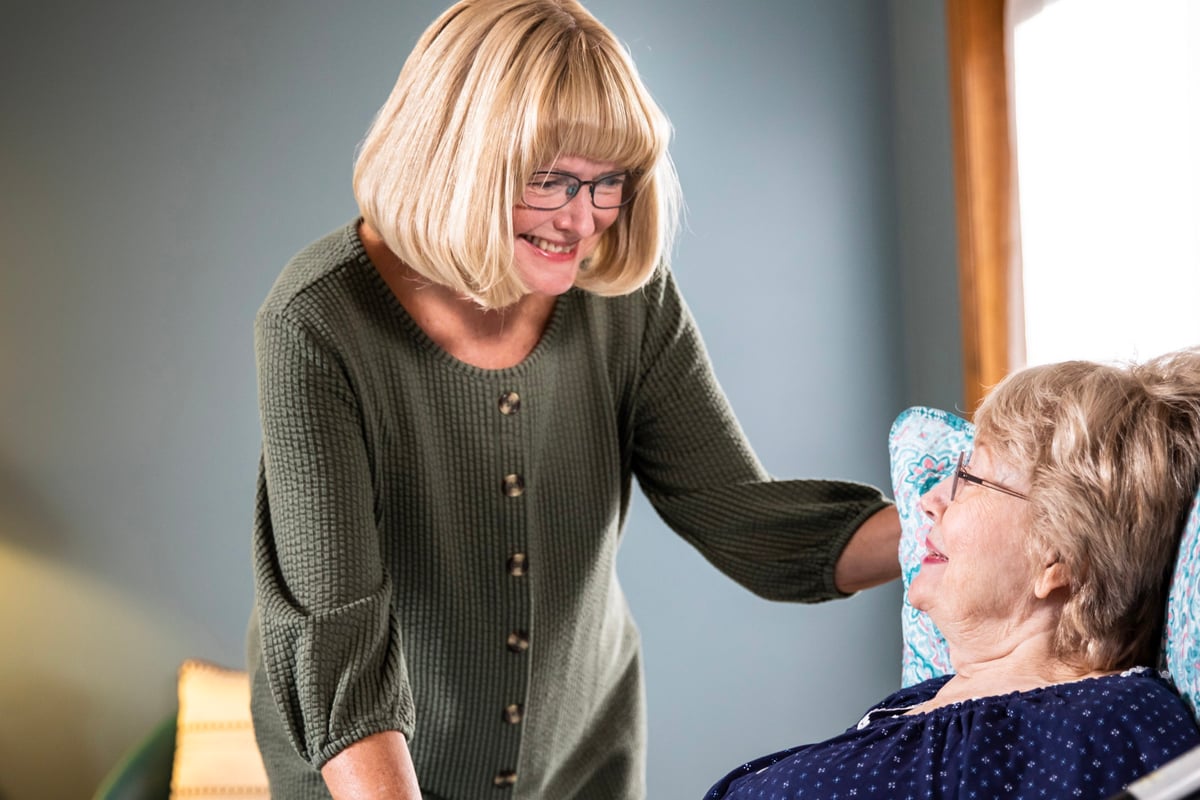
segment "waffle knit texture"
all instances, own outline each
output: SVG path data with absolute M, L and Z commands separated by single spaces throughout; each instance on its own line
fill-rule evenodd
M 255 320 L 263 444 L 253 541 L 256 599 L 247 639 L 255 727 L 275 798 L 329 798 L 318 769 L 347 745 L 374 733 L 397 729 L 406 735 L 422 790 L 433 799 L 637 800 L 645 796 L 645 725 L 639 638 L 614 570 L 634 477 L 663 520 L 725 574 L 767 599 L 812 602 L 840 596 L 833 583 L 834 562 L 857 526 L 887 503 L 877 489 L 852 482 L 770 479 L 749 447 L 715 379 L 693 321 L 666 268 L 631 295 L 604 299 L 576 289 L 561 296 L 535 350 L 517 367 L 488 371 L 459 362 L 433 343 L 405 312 L 367 257 L 353 223 L 306 247 L 284 269 Z

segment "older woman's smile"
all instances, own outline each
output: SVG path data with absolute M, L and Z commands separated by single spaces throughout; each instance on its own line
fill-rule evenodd
M 922 561 L 923 565 L 928 564 L 945 563 L 949 561 L 948 557 L 934 546 L 931 541 L 927 538 L 925 542 L 926 553 Z

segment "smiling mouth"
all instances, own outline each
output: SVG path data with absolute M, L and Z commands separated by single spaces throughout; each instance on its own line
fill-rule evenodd
M 927 538 L 925 544 L 926 548 L 926 552 L 923 560 L 940 563 L 944 563 L 949 561 L 948 557 L 931 544 Z
M 549 253 L 558 254 L 568 254 L 574 251 L 576 244 L 557 244 L 541 238 L 529 235 L 520 236 L 537 248 Z

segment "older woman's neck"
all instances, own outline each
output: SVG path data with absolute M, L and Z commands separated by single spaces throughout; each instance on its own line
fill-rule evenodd
M 1007 682 L 1018 684 L 1044 685 L 1080 679 L 1092 674 L 1091 670 L 1063 660 L 1055 654 L 1052 631 L 1039 631 L 1034 633 L 1009 637 L 988 642 L 971 642 L 949 647 L 954 673 L 965 681 L 978 682 Z M 1012 690 L 1020 690 L 1019 686 L 1014 686 Z
M 989 640 L 967 636 L 949 647 L 954 674 L 932 699 L 914 709 L 913 713 L 927 711 L 941 706 L 972 699 L 1027 691 L 1046 686 L 1100 676 L 1108 673 L 1084 668 L 1065 661 L 1055 655 L 1052 632 L 1048 630 L 1031 631 L 1015 629 L 1007 635 L 994 636 Z

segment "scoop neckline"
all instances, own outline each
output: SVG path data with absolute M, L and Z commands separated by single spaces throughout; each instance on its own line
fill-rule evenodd
M 440 363 L 458 372 L 477 378 L 495 378 L 518 377 L 530 372 L 543 360 L 557 337 L 566 304 L 572 302 L 579 291 L 576 287 L 572 287 L 557 298 L 545 329 L 533 349 L 518 363 L 511 366 L 493 369 L 476 366 L 455 357 L 434 341 L 414 320 L 381 275 L 378 268 L 370 258 L 358 232 L 361 217 L 346 227 L 345 232 L 348 245 L 357 263 L 367 270 L 372 286 L 396 314 L 406 332 L 430 355 Z

